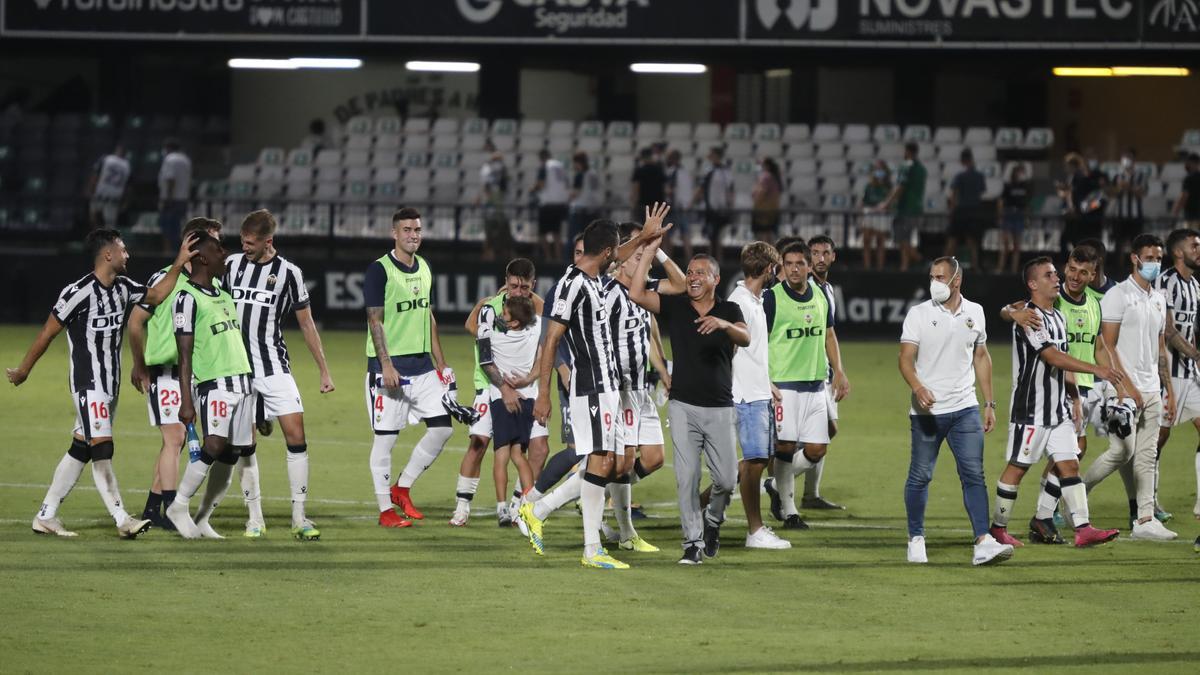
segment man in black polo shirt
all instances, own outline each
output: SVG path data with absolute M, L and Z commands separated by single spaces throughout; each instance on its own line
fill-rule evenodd
M 719 530 L 736 483 L 737 473 L 734 404 L 732 393 L 732 360 L 736 347 L 750 345 L 750 334 L 738 304 L 717 299 L 715 295 L 720 273 L 718 263 L 711 256 L 699 255 L 690 260 L 686 274 L 686 297 L 663 295 L 645 288 L 649 267 L 668 228 L 664 228 L 657 237 L 649 241 L 628 290 L 635 303 L 656 314 L 671 339 L 674 363 L 670 396 L 669 413 L 684 549 L 680 564 L 699 565 L 704 557 L 716 557 L 719 547 Z M 700 507 L 701 452 L 714 482 L 706 513 Z

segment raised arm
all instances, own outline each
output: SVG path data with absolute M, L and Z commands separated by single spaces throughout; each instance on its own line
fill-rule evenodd
M 197 251 L 191 249 L 201 234 L 194 231 L 183 241 L 178 252 L 177 257 L 161 281 L 148 289 L 143 302 L 150 306 L 157 306 L 170 295 L 174 288 L 184 265 L 196 255 Z
M 661 238 L 665 231 L 670 229 L 671 225 L 663 227 L 663 221 L 670 210 L 670 204 L 656 202 L 654 205 L 645 207 L 645 217 L 643 226 L 638 235 L 618 247 L 617 258 L 617 264 L 622 263 L 634 254 L 638 249 L 656 238 Z
M 298 323 L 307 346 L 319 370 L 321 383 L 320 388 L 321 393 L 332 393 L 335 389 L 323 349 L 323 344 L 312 315 L 311 307 L 305 307 L 295 312 Z
M 146 327 L 151 314 L 140 306 L 135 306 L 131 313 L 128 323 L 129 334 L 131 346 L 131 353 L 133 360 L 133 367 L 131 373 L 131 383 L 139 393 L 145 393 L 149 383 L 149 377 L 145 361 L 146 334 Z
M 475 335 L 478 328 L 478 316 L 480 311 L 484 304 L 490 301 L 495 296 L 489 296 L 478 301 L 474 306 L 464 324 L 465 328 L 470 335 Z
M 660 263 L 667 274 L 667 278 L 659 281 L 658 288 L 659 293 L 671 295 L 686 293 L 686 273 L 659 247 L 652 257 Z
M 646 287 L 646 282 L 651 262 L 658 250 L 659 243 L 663 240 L 660 235 L 646 244 L 646 248 L 632 276 L 629 289 L 630 297 L 635 303 L 649 311 L 657 314 L 661 308 L 659 293 Z
M 13 385 L 18 386 L 26 380 L 33 367 L 44 354 L 52 341 L 63 328 L 63 324 L 52 314 L 47 319 L 41 330 L 34 340 L 18 367 L 6 369 L 7 378 Z

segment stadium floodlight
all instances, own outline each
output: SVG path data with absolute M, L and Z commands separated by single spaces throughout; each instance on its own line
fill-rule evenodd
M 228 60 L 228 67 L 235 69 L 259 69 L 282 70 L 315 69 L 359 69 L 363 64 L 362 59 L 343 58 L 293 57 L 286 59 L 245 58 L 233 58 Z
M 1190 75 L 1190 69 L 1182 67 L 1117 66 L 1110 67 L 1055 67 L 1052 71 L 1055 76 L 1064 77 L 1120 77 L 1143 76 L 1164 76 L 1185 77 Z
M 703 64 L 679 63 L 634 63 L 630 65 L 630 70 L 635 73 L 644 74 L 702 74 L 707 71 L 707 67 Z
M 408 61 L 405 65 L 406 69 L 411 71 L 436 72 L 473 73 L 480 71 L 480 64 L 475 62 L 441 61 Z

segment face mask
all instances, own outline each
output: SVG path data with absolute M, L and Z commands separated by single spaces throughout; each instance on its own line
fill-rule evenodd
M 1129 158 L 1121 158 L 1121 167 L 1127 169 L 1133 166 L 1133 160 Z
M 954 273 L 948 283 L 936 280 L 930 280 L 930 295 L 933 300 L 938 303 L 943 303 L 949 299 L 951 295 L 951 290 L 950 285 L 958 275 L 959 271 L 957 260 L 955 260 L 956 268 Z
M 882 170 L 875 170 L 874 173 L 875 178 L 879 180 L 883 180 L 886 176 L 886 172 Z
M 1159 276 L 1161 265 L 1161 263 L 1152 261 L 1142 262 L 1139 260 L 1140 265 L 1139 266 L 1138 272 L 1141 277 L 1148 282 L 1152 282 Z
M 1088 169 L 1094 170 L 1099 166 L 1098 160 L 1092 159 L 1087 160 Z

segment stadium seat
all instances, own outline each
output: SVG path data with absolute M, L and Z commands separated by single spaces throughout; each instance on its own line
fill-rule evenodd
M 849 167 L 848 174 L 855 177 L 869 177 L 874 169 L 874 162 L 870 159 L 859 159 L 854 161 L 850 162 Z
M 950 144 L 958 145 L 963 143 L 962 130 L 957 127 L 936 127 L 932 141 L 936 145 L 940 146 Z
M 817 144 L 839 142 L 841 138 L 841 131 L 838 125 L 834 124 L 819 124 L 812 130 L 812 140 Z
M 340 165 L 336 166 L 321 166 L 317 167 L 313 177 L 316 182 L 340 182 L 344 173 L 344 169 Z
M 428 118 L 411 117 L 405 120 L 403 129 L 404 135 L 429 135 L 432 124 Z
M 376 119 L 374 125 L 374 131 L 375 135 L 399 135 L 403 132 L 404 126 L 400 118 L 396 116 L 381 116 Z
M 868 160 L 872 159 L 876 156 L 874 144 L 866 143 L 854 143 L 846 146 L 846 158 L 850 160 Z
M 403 174 L 403 182 L 407 184 L 430 183 L 430 169 L 422 167 L 405 167 Z
M 852 196 L 848 194 L 831 194 L 824 194 L 821 199 L 821 209 L 831 211 L 845 211 L 853 208 L 854 200 Z
M 610 139 L 615 138 L 633 138 L 634 128 L 632 123 L 628 121 L 613 121 L 608 124 L 606 135 Z
M 602 122 L 594 120 L 587 120 L 579 123 L 576 129 L 576 137 L 580 139 L 587 138 L 602 138 L 604 135 L 604 127 Z
M 871 142 L 871 130 L 869 126 L 860 124 L 847 124 L 843 130 L 841 140 L 847 144 L 865 144 Z
M 822 177 L 835 176 L 843 176 L 847 174 L 847 163 L 841 159 L 821 160 L 818 165 L 818 175 Z
M 344 174 L 344 181 L 348 183 L 353 182 L 369 182 L 372 174 L 372 168 L 365 166 L 348 167 Z
M 931 141 L 932 135 L 930 128 L 926 125 L 910 125 L 904 128 L 903 137 L 903 142 L 914 142 L 920 144 L 927 144 Z
M 431 149 L 435 152 L 442 151 L 447 151 L 452 152 L 457 151 L 459 144 L 459 137 L 456 135 L 436 135 L 432 137 L 433 140 Z
M 373 124 L 370 118 L 363 116 L 358 116 L 351 118 L 346 124 L 345 129 L 346 135 L 368 135 L 372 133 L 373 128 Z
M 775 141 L 756 141 L 754 148 L 754 155 L 760 158 L 772 158 L 778 161 L 783 157 L 783 148 L 782 143 Z
M 817 172 L 817 163 L 815 159 L 809 158 L 798 158 L 790 161 L 788 165 L 788 174 L 792 176 L 807 175 L 815 175 Z
M 1160 179 L 1167 182 L 1178 181 L 1182 181 L 1187 175 L 1186 169 L 1183 163 L 1175 162 L 1171 162 L 1163 165 L 1160 174 Z
M 971 147 L 973 157 L 976 162 L 993 161 L 997 158 L 997 151 L 995 145 L 984 145 L 982 146 L 975 146 Z
M 830 175 L 822 177 L 820 191 L 823 194 L 833 194 L 838 193 L 842 194 L 850 192 L 851 188 L 851 180 L 849 176 L 845 175 Z
M 609 161 L 607 169 L 609 173 L 632 173 L 634 166 L 634 157 L 631 155 L 614 155 L 609 157 Z
M 691 141 L 693 131 L 691 122 L 671 122 L 666 125 L 664 132 L 664 138 L 669 144 L 674 145 L 684 141 Z
M 428 150 L 429 144 L 429 136 L 421 135 L 404 135 L 402 143 L 402 148 L 404 152 L 424 152 Z M 505 137 L 511 141 L 513 137 Z
M 722 134 L 721 125 L 714 123 L 700 123 L 695 126 L 692 137 L 695 142 L 699 145 L 708 144 L 715 144 L 722 139 Z M 748 127 L 746 130 L 748 136 Z M 735 139 L 739 141 L 744 139 Z
M 1023 131 L 1019 128 L 1007 127 L 997 129 L 994 140 L 995 145 L 999 150 L 1015 149 L 1021 147 L 1023 141 L 1024 135 Z
M 459 131 L 463 137 L 472 136 L 480 136 L 487 137 L 489 130 L 489 125 L 486 119 L 478 118 L 470 118 L 463 121 L 460 126 Z
M 750 125 L 745 123 L 735 122 L 726 125 L 723 132 L 722 137 L 727 141 L 746 141 L 751 140 L 751 129 Z M 698 125 L 697 131 L 700 130 Z M 697 140 L 701 140 L 699 137 Z
M 443 117 L 434 121 L 432 128 L 432 135 L 459 135 L 459 120 L 456 118 L 449 118 Z
M 259 168 L 257 178 L 259 182 L 280 183 L 284 181 L 284 167 L 277 165 L 263 166 Z
M 369 135 L 353 134 L 347 137 L 344 147 L 347 151 L 351 151 L 360 150 L 367 151 L 371 149 L 373 144 L 373 137 Z
M 287 182 L 300 182 L 307 183 L 312 182 L 314 173 L 312 167 L 303 166 L 299 167 L 292 167 L 287 170 L 286 177 Z
M 782 141 L 782 136 L 780 128 L 778 124 L 770 123 L 760 123 L 755 125 L 753 132 L 753 140 L 760 143 L 765 142 L 777 142 Z
M 287 164 L 292 167 L 301 166 L 312 166 L 313 160 L 311 151 L 306 148 L 298 148 L 289 151 L 287 158 Z
M 385 151 L 389 151 L 393 153 L 397 152 L 402 145 L 403 137 L 399 134 L 390 133 L 386 134 L 375 136 L 374 148 L 375 152 Z
M 977 169 L 987 178 L 994 178 L 1003 180 L 1004 177 L 1001 165 L 995 161 L 981 161 L 976 163 Z
M 749 140 L 737 140 L 735 141 L 727 141 L 725 146 L 726 152 L 726 157 L 734 160 L 746 157 L 753 157 L 754 154 L 752 144 Z
M 1031 128 L 1026 132 L 1022 146 L 1022 148 L 1029 150 L 1044 150 L 1049 148 L 1053 145 L 1054 139 L 1054 135 L 1052 130 L 1048 128 Z
M 395 149 L 383 150 L 378 149 L 371 155 L 371 166 L 376 168 L 393 167 L 398 166 L 399 162 L 399 156 Z
M 516 120 L 505 118 L 498 118 L 492 121 L 490 129 L 490 134 L 493 138 L 501 136 L 517 136 L 518 126 Z
M 639 122 L 637 126 L 635 136 L 639 144 L 646 145 L 661 140 L 663 135 L 663 125 L 659 122 L 648 121 L 644 122 Z
M 787 124 L 783 131 L 783 141 L 790 144 L 797 143 L 807 143 L 812 139 L 810 129 L 807 124 Z
M 635 139 L 626 137 L 620 138 L 609 138 L 606 142 L 606 148 L 608 153 L 615 154 L 633 154 L 635 149 Z
M 315 163 L 316 167 L 340 167 L 342 164 L 342 151 L 334 149 L 322 149 L 317 155 Z
M 516 147 L 516 136 L 510 135 L 496 135 L 498 136 L 493 136 L 489 139 L 495 149 L 500 152 L 505 153 L 513 152 Z
M 545 137 L 547 134 L 547 124 L 544 120 L 526 119 L 520 122 L 519 127 L 519 135 L 523 139 L 531 137 Z M 521 143 L 524 144 L 524 139 Z
M 993 134 L 991 129 L 986 127 L 968 127 L 962 139 L 962 143 L 969 146 L 984 146 L 993 144 Z
M 459 154 L 452 152 L 440 152 L 433 155 L 431 159 L 431 166 L 437 169 L 445 169 L 452 168 L 457 169 L 459 162 Z
M 872 140 L 881 145 L 888 144 L 900 144 L 902 137 L 901 131 L 899 126 L 892 124 L 883 124 L 875 127 L 872 136 Z
M 878 145 L 877 157 L 886 161 L 899 161 L 903 159 L 904 153 L 904 146 L 900 143 L 886 143 Z
M 988 200 L 993 200 L 999 198 L 1003 190 L 1004 184 L 1000 178 L 992 178 L 990 177 L 985 180 L 986 187 L 983 195 L 983 199 Z
M 266 147 L 259 152 L 257 163 L 261 166 L 272 165 L 279 166 L 283 164 L 286 156 L 285 152 L 282 148 L 274 147 Z
M 576 144 L 577 150 L 592 154 L 598 154 L 602 152 L 604 148 L 602 138 L 594 136 L 578 137 Z
M 845 154 L 845 147 L 840 143 L 825 142 L 817 145 L 816 157 L 821 160 L 838 159 L 844 158 Z
M 365 150 L 348 150 L 343 155 L 342 160 L 343 166 L 368 166 L 370 163 L 369 159 L 370 157 L 369 152 Z
M 811 174 L 793 174 L 788 176 L 788 192 L 795 194 L 805 194 L 818 192 L 818 181 L 816 176 Z
M 256 177 L 256 169 L 255 165 L 249 164 L 241 164 L 232 166 L 228 179 L 231 182 L 253 182 Z
M 336 182 L 322 182 L 316 184 L 313 194 L 313 199 L 319 201 L 333 201 L 341 198 L 341 184 Z
M 559 157 L 568 157 L 573 153 L 575 140 L 569 136 L 563 136 L 557 137 L 551 136 L 546 148 L 552 155 Z M 568 160 L 565 164 L 570 164 Z

